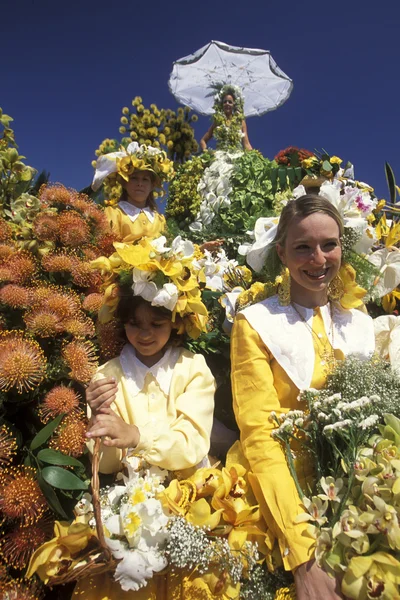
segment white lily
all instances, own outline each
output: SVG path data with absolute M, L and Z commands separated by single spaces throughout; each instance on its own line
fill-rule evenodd
M 161 289 L 157 290 L 156 294 L 152 297 L 151 304 L 154 306 L 160 306 L 166 308 L 172 312 L 174 309 L 178 300 L 179 294 L 178 289 L 175 284 L 171 283 L 165 283 Z
M 150 302 L 154 299 L 158 291 L 158 289 L 155 283 L 151 281 L 154 277 L 154 272 L 144 271 L 140 270 L 135 267 L 132 271 L 133 284 L 132 287 L 134 295 L 140 296 L 144 299 Z
M 248 247 L 245 245 L 241 245 L 238 250 L 240 254 L 246 255 L 246 262 L 257 272 L 261 271 L 267 254 L 272 245 L 274 239 L 276 235 L 279 219 L 276 217 L 261 217 L 256 222 L 254 231 L 255 237 L 255 241 Z
M 375 338 L 376 344 L 376 350 L 382 359 L 389 360 L 393 369 L 400 373 L 400 316 L 390 315 L 383 315 L 374 319 Z
M 381 248 L 366 258 L 379 269 L 379 274 L 374 285 L 374 289 L 379 297 L 382 297 L 395 289 L 400 284 L 400 250 L 397 248 Z
M 372 247 L 377 240 L 375 229 L 369 225 L 367 220 L 361 217 L 356 218 L 351 218 L 345 219 L 345 228 L 355 228 L 360 236 L 355 245 L 354 243 L 353 250 L 356 252 L 363 255 L 369 254 Z

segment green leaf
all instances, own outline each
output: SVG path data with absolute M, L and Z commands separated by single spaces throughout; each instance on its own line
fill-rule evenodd
M 38 472 L 37 477 L 38 482 L 41 489 L 49 505 L 54 512 L 59 515 L 63 518 L 68 520 L 68 516 L 64 510 L 55 492 L 51 486 L 43 479 L 41 472 Z
M 39 451 L 37 458 L 43 462 L 48 463 L 54 465 L 67 465 L 79 467 L 84 469 L 84 465 L 78 460 L 73 457 L 64 454 L 58 451 L 54 450 L 50 448 L 46 448 Z
M 44 444 L 49 438 L 53 432 L 59 425 L 64 415 L 62 414 L 57 417 L 45 425 L 35 436 L 31 442 L 31 450 L 35 450 Z
M 66 490 L 85 490 L 88 488 L 88 484 L 80 479 L 72 473 L 60 467 L 53 466 L 43 468 L 41 472 L 43 478 L 47 483 L 56 488 Z
M 46 442 L 57 427 L 60 423 L 64 415 L 64 414 L 58 416 L 39 431 L 33 439 L 30 445 L 31 450 L 35 450 Z
M 386 178 L 389 190 L 390 199 L 390 203 L 393 204 L 395 203 L 397 194 L 396 190 L 396 186 L 395 177 L 392 169 L 388 162 L 385 162 L 385 170 Z
M 328 160 L 324 160 L 322 164 L 322 169 L 328 172 L 332 170 L 332 166 L 330 162 Z

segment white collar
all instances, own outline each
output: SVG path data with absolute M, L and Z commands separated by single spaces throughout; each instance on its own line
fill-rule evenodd
M 132 396 L 138 395 L 144 387 L 144 382 L 147 374 L 150 373 L 156 380 L 160 388 L 165 395 L 169 395 L 170 386 L 174 368 L 181 352 L 181 348 L 169 347 L 159 361 L 151 367 L 144 365 L 137 357 L 134 349 L 131 344 L 126 344 L 123 349 L 120 355 L 120 360 L 121 366 L 128 383 L 129 391 Z
M 293 306 L 280 306 L 278 295 L 276 295 L 241 311 L 253 329 L 257 331 L 261 339 L 290 378 L 299 389 L 306 389 L 310 387 L 314 370 L 315 353 L 311 328 L 312 324 L 313 310 L 297 305 L 295 306 L 310 326 L 308 328 Z M 332 304 L 333 329 L 331 325 L 331 312 L 328 305 L 320 307 L 322 317 L 329 341 L 346 356 L 354 354 L 361 358 L 369 358 L 373 353 L 375 346 L 373 322 L 369 316 L 355 309 L 345 310 L 338 304 Z
M 142 207 L 144 208 L 139 208 L 132 204 L 126 201 L 119 201 L 118 205 L 123 212 L 127 215 L 132 222 L 135 222 L 139 216 L 141 212 L 145 213 L 150 222 L 153 223 L 155 218 L 155 213 L 148 206 Z

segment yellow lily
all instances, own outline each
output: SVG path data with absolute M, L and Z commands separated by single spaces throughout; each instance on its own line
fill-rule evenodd
M 366 295 L 367 291 L 356 283 L 356 273 L 353 267 L 345 262 L 340 269 L 338 275 L 343 284 L 344 290 L 343 296 L 340 299 L 341 306 L 346 309 L 356 308 L 362 306 L 363 304 L 362 298 Z
M 74 522 L 70 526 L 68 523 L 55 521 L 54 530 L 55 537 L 38 548 L 31 557 L 26 576 L 30 578 L 35 572 L 46 585 L 50 577 L 57 575 L 60 569 L 66 567 L 66 561 L 71 564 L 76 560 L 79 552 L 85 549 L 90 539 L 96 536 L 93 530 L 87 524 Z
M 400 562 L 390 555 L 384 552 L 377 552 L 369 556 L 359 556 L 353 557 L 350 561 L 342 582 L 342 590 L 345 596 L 356 600 L 361 600 L 373 597 L 380 598 L 380 600 L 392 600 L 400 598 L 398 588 L 400 581 Z

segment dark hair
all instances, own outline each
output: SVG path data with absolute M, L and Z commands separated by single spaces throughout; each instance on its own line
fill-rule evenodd
M 304 218 L 315 213 L 321 213 L 326 214 L 332 218 L 337 224 L 339 229 L 339 238 L 343 237 L 344 227 L 343 220 L 334 205 L 326 199 L 316 194 L 306 194 L 294 200 L 290 201 L 283 209 L 280 217 L 276 235 L 274 241 L 275 247 L 278 243 L 282 247 L 285 243 L 288 229 L 291 223 L 294 218 Z
M 151 309 L 156 318 L 172 320 L 172 315 L 171 311 L 163 307 L 153 306 L 147 301 L 140 296 L 135 296 L 130 288 L 121 287 L 119 291 L 119 299 L 116 311 L 115 316 L 122 325 L 126 325 L 127 324 L 135 319 L 136 312 L 139 307 L 144 305 Z M 180 322 L 180 318 L 177 314 L 175 323 L 172 323 L 173 326 L 169 340 L 167 345 L 177 346 L 182 344 L 184 335 L 178 333 L 178 329 Z

